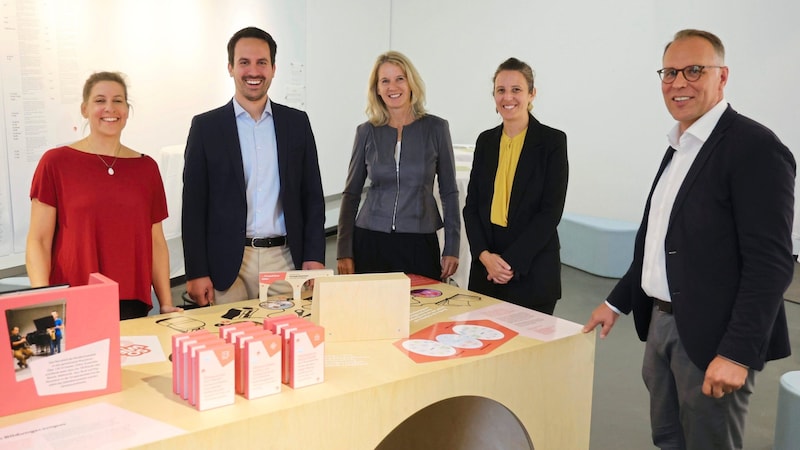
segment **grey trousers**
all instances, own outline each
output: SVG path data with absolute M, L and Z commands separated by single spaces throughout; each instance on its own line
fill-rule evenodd
M 754 387 L 755 370 L 750 369 L 746 383 L 742 388 L 719 399 L 705 396 L 702 391 L 705 372 L 691 362 L 679 338 L 674 318 L 671 314 L 660 311 L 654 307 L 643 359 L 642 376 L 650 395 L 651 426 L 653 443 L 660 449 L 710 450 L 715 449 L 743 449 L 743 436 L 749 399 Z

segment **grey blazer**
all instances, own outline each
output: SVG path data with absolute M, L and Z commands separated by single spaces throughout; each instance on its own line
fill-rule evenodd
M 358 126 L 341 205 L 338 227 L 338 247 L 337 258 L 349 258 L 353 256 L 353 231 L 355 226 L 375 231 L 413 233 L 432 233 L 444 226 L 444 247 L 443 256 L 459 256 L 460 218 L 453 151 L 448 122 L 436 116 L 425 115 L 403 128 L 399 168 L 397 173 L 394 156 L 398 130 L 387 125 L 376 127 L 368 122 Z M 433 193 L 434 181 L 437 177 L 444 218 L 442 219 Z M 359 209 L 363 188 L 368 177 L 371 183 L 363 206 Z

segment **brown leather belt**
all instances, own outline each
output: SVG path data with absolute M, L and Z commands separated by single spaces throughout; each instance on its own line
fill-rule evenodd
M 672 314 L 672 303 L 655 298 L 653 298 L 654 306 L 656 306 L 657 307 L 659 311 L 669 314 Z
M 245 246 L 257 248 L 267 248 L 272 247 L 281 246 L 285 245 L 286 241 L 286 236 L 279 236 L 277 237 L 251 238 L 245 238 Z

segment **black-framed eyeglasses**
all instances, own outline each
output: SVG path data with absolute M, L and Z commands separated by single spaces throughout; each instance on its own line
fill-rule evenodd
M 676 80 L 678 73 L 682 73 L 685 79 L 690 82 L 697 81 L 702 75 L 705 68 L 721 68 L 725 66 L 722 66 L 689 65 L 681 69 L 671 68 L 663 68 L 657 71 L 658 74 L 663 83 L 670 84 Z

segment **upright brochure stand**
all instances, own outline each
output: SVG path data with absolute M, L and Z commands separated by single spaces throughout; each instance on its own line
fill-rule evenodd
M 7 332 L 2 334 L 0 345 L 11 350 L 10 337 L 16 326 L 20 337 L 25 338 L 26 350 L 24 363 L 9 354 L 0 365 L 0 384 L 3 388 L 3 400 L 0 404 L 0 416 L 46 407 L 121 391 L 119 300 L 118 284 L 103 275 L 95 273 L 89 276 L 88 285 L 31 289 L 12 293 L 0 294 L 0 321 Z M 60 321 L 60 336 L 53 330 Z

